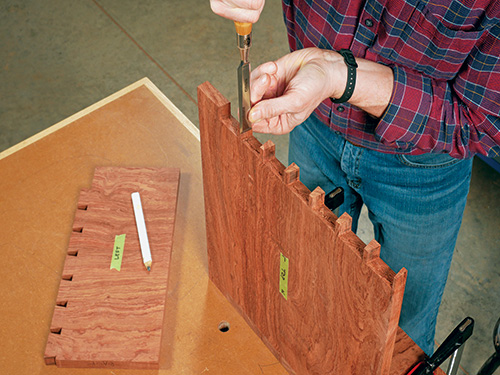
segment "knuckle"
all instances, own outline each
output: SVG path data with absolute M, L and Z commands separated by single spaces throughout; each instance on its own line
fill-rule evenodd
M 249 9 L 256 10 L 258 10 L 263 6 L 264 2 L 263 0 L 250 0 L 247 2 L 248 4 Z

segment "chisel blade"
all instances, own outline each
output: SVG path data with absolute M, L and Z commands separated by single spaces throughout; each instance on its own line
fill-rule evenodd
M 251 105 L 250 100 L 250 67 L 248 62 L 244 62 L 242 61 L 238 68 L 238 86 L 239 108 L 239 113 L 240 133 L 246 132 L 252 128 L 248 119 L 248 113 L 250 109 Z

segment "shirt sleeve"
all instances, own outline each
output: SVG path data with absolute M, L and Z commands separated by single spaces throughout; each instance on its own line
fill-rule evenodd
M 492 157 L 500 156 L 500 23 L 489 29 L 485 38 L 481 38 L 482 42 L 474 47 L 457 76 L 449 81 L 436 79 L 419 72 L 400 65 L 392 65 L 394 76 L 394 87 L 392 97 L 387 109 L 376 127 L 375 134 L 378 141 L 390 147 L 404 149 L 418 149 L 423 152 L 445 152 L 456 158 L 468 158 L 478 153 Z

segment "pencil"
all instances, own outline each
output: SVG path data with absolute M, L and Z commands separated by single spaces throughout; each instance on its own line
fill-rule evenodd
M 139 192 L 135 192 L 131 194 L 134 212 L 140 245 L 143 262 L 147 270 L 150 272 L 152 264 L 152 260 L 150 248 L 147 233 L 144 217 L 140 196 Z

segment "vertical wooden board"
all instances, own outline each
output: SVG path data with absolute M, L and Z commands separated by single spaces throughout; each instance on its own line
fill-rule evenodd
M 172 245 L 179 176 L 179 170 L 174 168 L 134 168 L 98 167 L 95 172 L 91 188 L 82 192 L 78 203 L 53 317 L 45 352 L 45 363 L 65 367 L 154 368 L 158 368 L 169 267 Z M 130 194 L 136 191 L 140 192 L 153 261 L 151 272 L 147 272 L 143 264 Z M 120 271 L 110 268 L 115 235 L 126 234 Z
M 322 192 L 311 193 L 298 181 L 291 183 L 289 173 L 272 155 L 272 145 L 261 146 L 249 132 L 241 135 L 237 132 L 237 122 L 230 117 L 229 104 L 208 82 L 198 88 L 203 171 L 210 278 L 235 306 L 287 369 L 295 374 L 319 374 L 364 373 L 385 375 L 389 373 L 406 274 L 404 270 L 396 276 L 374 252 L 363 259 L 364 243 L 350 231 L 350 218 L 337 219 L 318 200 Z M 284 298 L 279 289 L 280 253 L 289 258 L 288 299 Z

